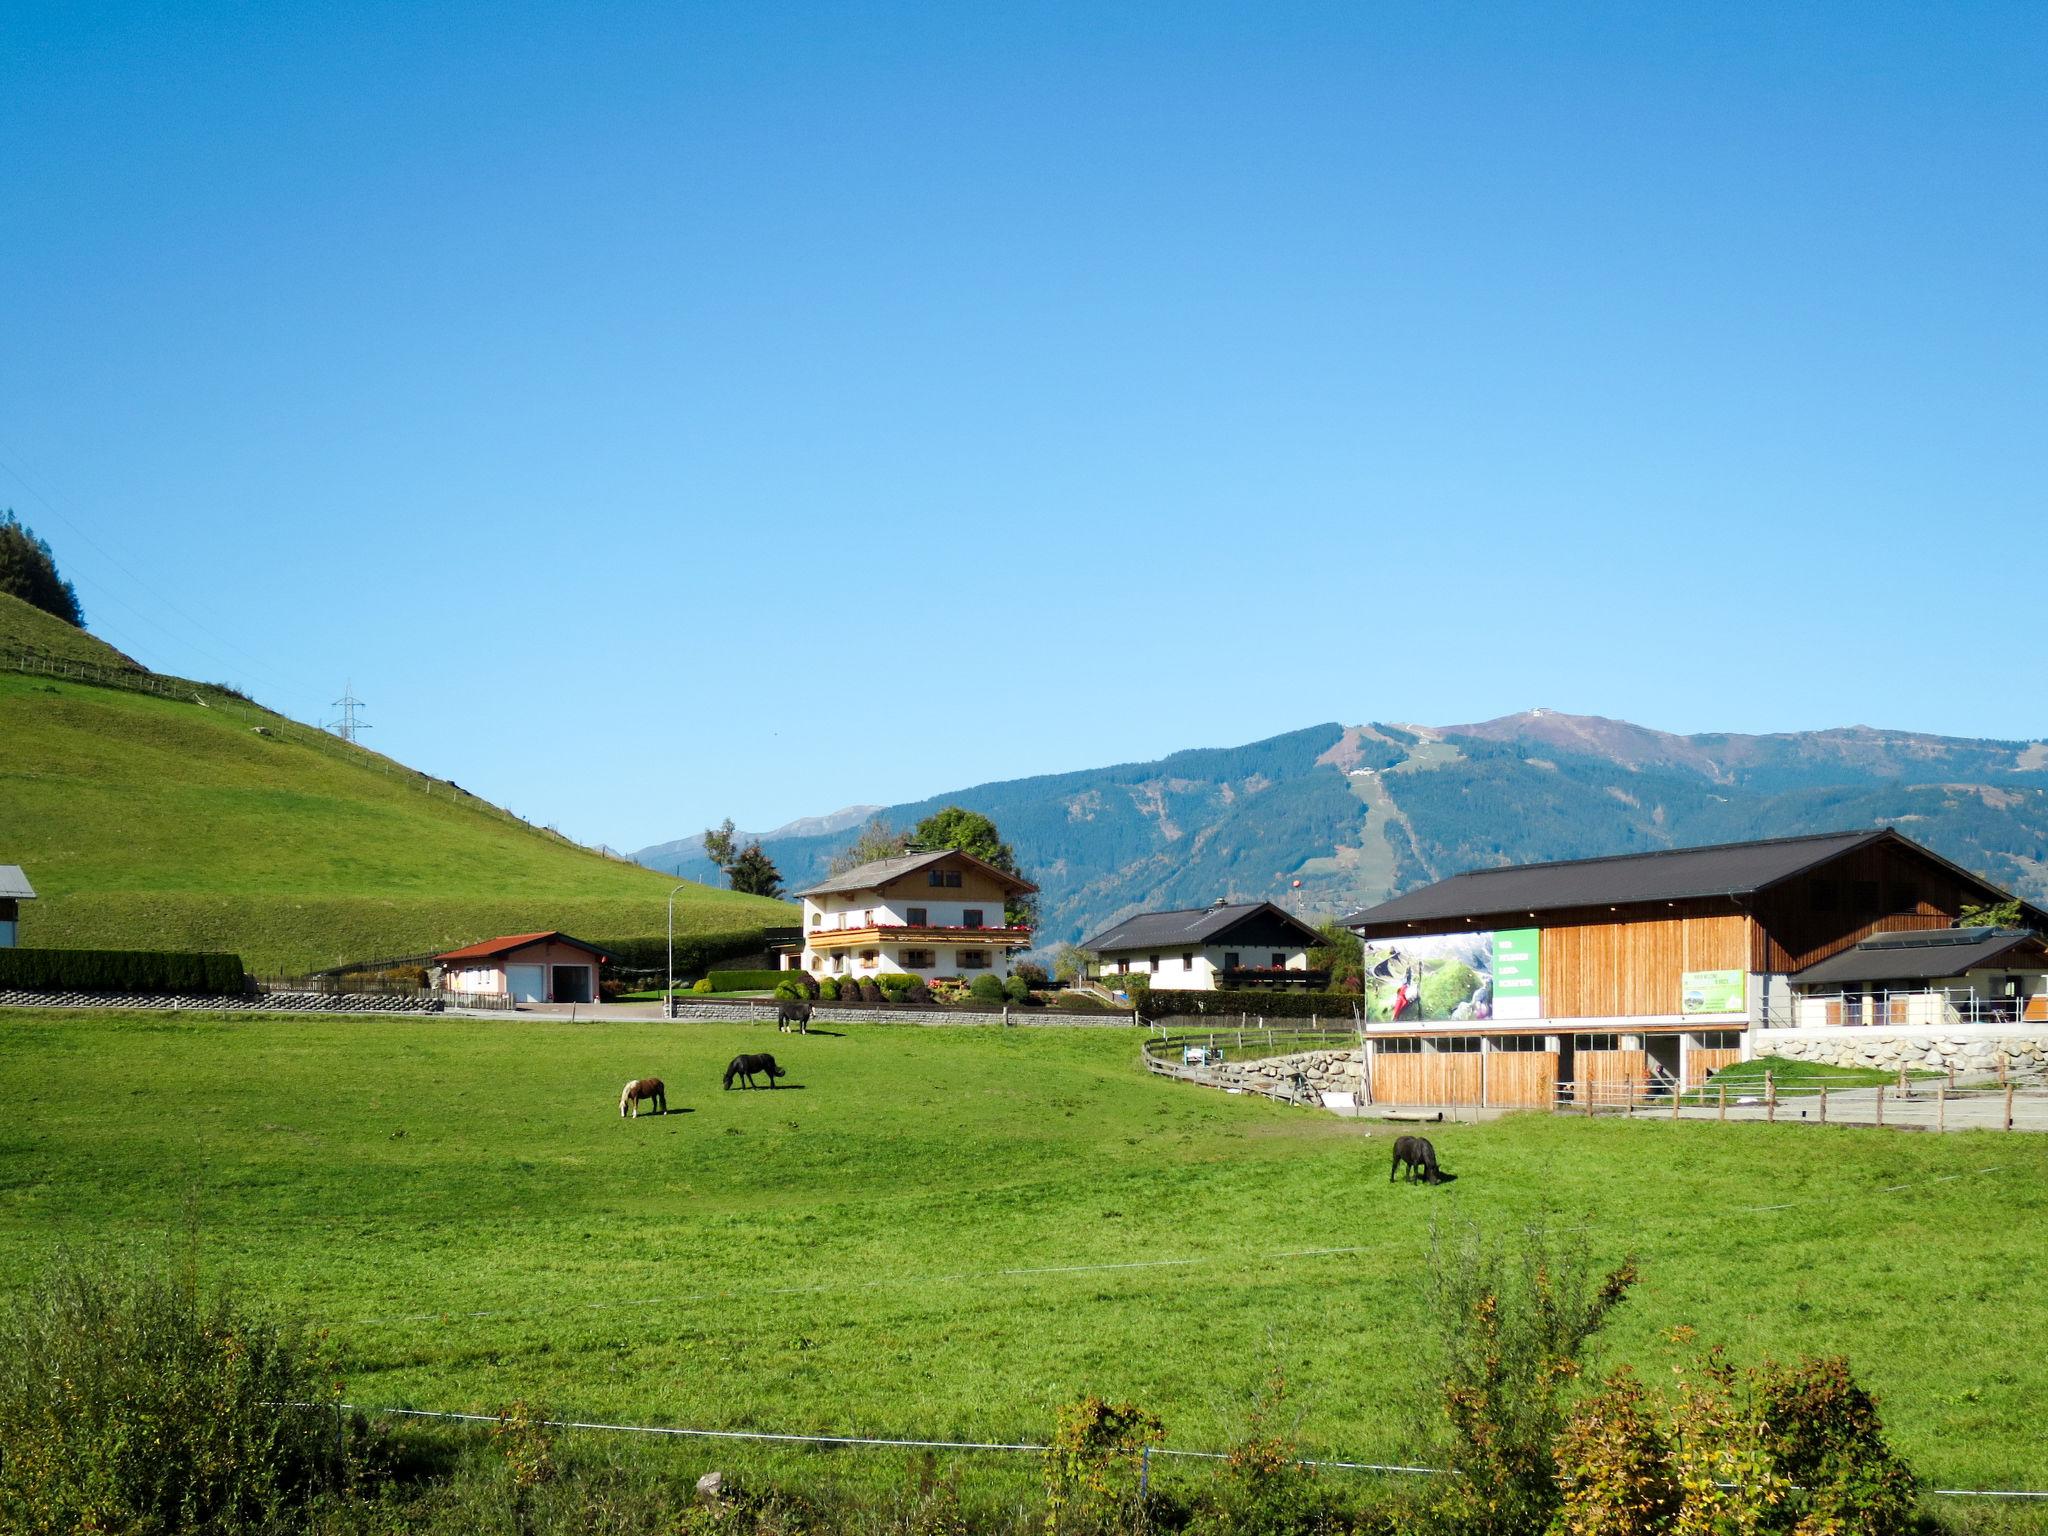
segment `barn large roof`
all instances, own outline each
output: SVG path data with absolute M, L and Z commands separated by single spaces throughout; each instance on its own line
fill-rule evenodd
M 2005 893 L 1891 829 L 1878 828 L 1468 871 L 1349 915 L 1342 920 L 1346 927 L 1363 928 L 1541 911 L 1754 894 L 1868 845 L 1891 840 L 1942 864 L 1999 897 Z
M 1266 913 L 1297 931 L 1302 944 L 1312 946 L 1326 942 L 1321 934 L 1279 907 L 1266 901 L 1136 914 L 1086 940 L 1081 947 L 1093 953 L 1201 944 L 1222 939 L 1252 916 Z

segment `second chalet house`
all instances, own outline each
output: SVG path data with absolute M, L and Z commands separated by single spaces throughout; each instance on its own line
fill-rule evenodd
M 906 972 L 926 979 L 1009 975 L 1011 955 L 1030 946 L 1031 929 L 1005 925 L 1006 899 L 1035 892 L 1036 886 L 956 849 L 901 855 L 864 864 L 797 893 L 803 909 L 803 933 L 795 967 L 815 975 L 871 977 L 883 972 Z
M 1231 903 L 1220 900 L 1210 907 L 1138 913 L 1089 938 L 1082 947 L 1096 956 L 1099 979 L 1113 986 L 1121 976 L 1144 975 L 1153 989 L 1192 990 L 1288 985 L 1326 987 L 1330 973 L 1309 969 L 1309 950 L 1326 942 L 1321 934 L 1271 902 Z

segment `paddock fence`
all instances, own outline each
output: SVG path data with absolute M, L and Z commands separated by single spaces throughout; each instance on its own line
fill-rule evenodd
M 1559 1082 L 1551 1106 L 1556 1113 L 1592 1117 L 1656 1118 L 1850 1126 L 1943 1132 L 1953 1130 L 2048 1131 L 2048 1078 L 2038 1071 L 2023 1073 L 2000 1070 L 1994 1073 L 1900 1073 L 1896 1079 L 1873 1083 L 1868 1074 L 1803 1073 L 1780 1083 L 1774 1071 L 1677 1091 L 1649 1077 L 1629 1077 Z
M 539 1426 L 559 1431 L 629 1435 L 672 1441 L 748 1442 L 829 1452 L 847 1450 L 916 1450 L 1044 1456 L 1050 1446 L 1026 1441 L 969 1441 L 936 1438 L 842 1435 L 756 1430 L 730 1430 L 624 1423 L 608 1421 L 546 1418 L 534 1421 Z M 493 1428 L 506 1422 L 503 1415 L 449 1410 L 343 1403 L 290 1405 L 329 1412 Z M 1386 1477 L 1456 1477 L 1456 1469 L 1429 1465 L 1334 1458 L 1298 1457 L 1295 1464 L 1310 1469 L 1361 1473 Z M 1148 1489 L 1153 1462 L 1218 1462 L 1231 1460 L 1235 1452 L 1171 1447 L 1145 1447 L 1138 1454 L 1141 1498 Z M 2048 1490 L 1929 1487 L 1922 1492 L 1933 1497 L 2029 1502 L 2048 1501 Z

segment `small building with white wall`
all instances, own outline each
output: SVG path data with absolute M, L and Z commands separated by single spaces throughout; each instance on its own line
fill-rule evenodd
M 608 957 L 595 946 L 554 930 L 486 940 L 438 955 L 434 959 L 440 970 L 439 988 L 450 993 L 534 1003 L 592 1003 L 599 998 L 599 970 Z
M 909 973 L 925 979 L 970 979 L 983 973 L 1007 978 L 1012 954 L 1030 947 L 1031 929 L 1006 922 L 1006 903 L 1014 897 L 1035 893 L 1037 886 L 957 849 L 900 855 L 863 864 L 797 893 L 803 909 L 802 945 L 788 952 L 784 967 L 821 975 L 871 978 L 885 972 Z
M 1153 990 L 1210 990 L 1265 986 L 1324 986 L 1329 973 L 1309 970 L 1308 951 L 1325 940 L 1315 929 L 1270 902 L 1232 904 L 1220 900 L 1209 907 L 1137 913 L 1086 940 L 1081 947 L 1097 957 L 1096 973 L 1106 985 L 1116 986 L 1120 977 L 1142 975 Z
M 36 899 L 36 894 L 20 865 L 0 864 L 0 948 L 16 947 L 19 940 L 20 902 Z

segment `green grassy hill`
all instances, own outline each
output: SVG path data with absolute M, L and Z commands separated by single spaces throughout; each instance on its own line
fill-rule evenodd
M 662 934 L 670 879 L 587 850 L 459 790 L 217 689 L 147 674 L 118 652 L 8 596 L 0 599 L 0 861 L 24 865 L 42 898 L 24 910 L 22 942 L 40 947 L 202 948 L 235 951 L 258 973 L 295 972 L 369 958 L 419 953 L 508 932 L 561 929 L 598 942 Z M 677 930 L 681 936 L 737 935 L 796 920 L 787 905 L 702 887 L 677 900 Z M 115 669 L 91 683 L 18 670 L 26 648 L 72 662 Z

